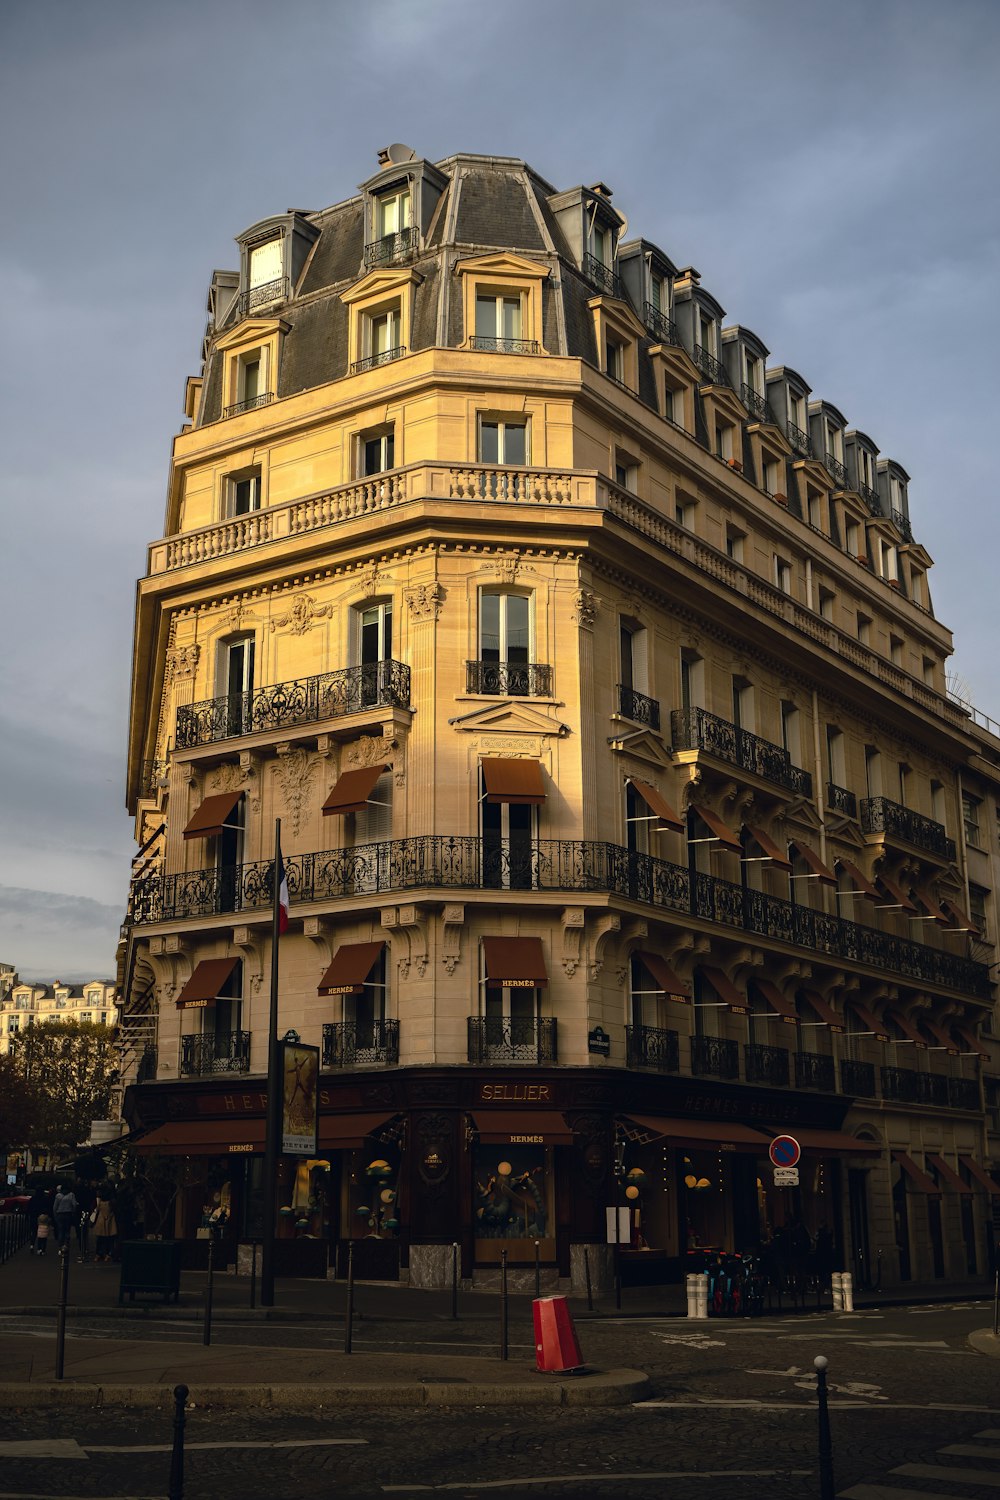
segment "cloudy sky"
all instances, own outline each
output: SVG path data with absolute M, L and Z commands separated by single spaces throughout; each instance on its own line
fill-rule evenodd
M 233 236 L 272 211 L 322 207 L 348 196 L 375 169 L 377 148 L 402 140 L 432 160 L 460 150 L 522 156 L 558 188 L 605 180 L 634 232 L 658 242 L 679 265 L 694 263 L 732 322 L 742 323 L 908 470 L 914 531 L 936 560 L 932 586 L 936 613 L 956 632 L 955 672 L 975 705 L 1000 720 L 1000 679 L 993 626 L 998 528 L 990 456 L 996 437 L 1000 223 L 996 157 L 1000 111 L 1000 6 L 993 0 L 618 0 L 506 0 L 503 5 L 457 0 L 172 0 L 4 0 L 0 7 L 0 383 L 0 551 L 6 632 L 0 660 L 0 956 L 29 978 L 111 975 L 133 844 L 122 792 L 133 599 L 146 543 L 161 533 L 170 438 L 180 424 L 184 378 L 197 370 L 211 270 L 237 267 Z

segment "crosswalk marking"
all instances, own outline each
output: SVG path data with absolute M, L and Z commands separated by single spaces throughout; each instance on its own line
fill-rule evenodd
M 933 1480 L 957 1480 L 962 1483 L 1000 1490 L 1000 1470 L 991 1470 L 973 1469 L 952 1465 L 916 1464 L 904 1464 L 893 1470 L 892 1474 L 900 1474 L 906 1477 Z
M 838 1493 L 838 1500 L 956 1500 L 955 1494 L 945 1495 L 940 1492 L 918 1491 L 875 1484 L 866 1484 L 862 1483 Z
M 946 1456 L 993 1459 L 1000 1459 L 1000 1451 L 995 1447 L 987 1447 L 968 1444 L 955 1444 L 937 1450 L 940 1455 Z

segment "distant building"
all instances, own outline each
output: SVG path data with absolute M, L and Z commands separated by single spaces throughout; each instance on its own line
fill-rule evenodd
M 44 1021 L 78 1021 L 115 1027 L 119 1021 L 115 982 L 111 980 L 95 980 L 77 984 L 66 984 L 57 980 L 52 984 L 18 983 L 16 972 L 11 970 L 12 982 L 5 994 L 0 979 L 0 1056 L 16 1051 L 17 1039 L 33 1024 Z

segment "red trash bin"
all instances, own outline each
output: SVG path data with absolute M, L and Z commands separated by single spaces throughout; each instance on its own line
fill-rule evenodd
M 551 1296 L 533 1300 L 533 1314 L 537 1369 L 542 1372 L 576 1371 L 584 1368 L 580 1347 L 565 1296 Z

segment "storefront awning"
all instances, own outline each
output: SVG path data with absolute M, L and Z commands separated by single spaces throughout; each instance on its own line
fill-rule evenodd
M 892 1155 L 893 1159 L 901 1168 L 905 1175 L 909 1177 L 917 1190 L 928 1196 L 937 1197 L 941 1195 L 941 1190 L 923 1170 L 912 1159 L 908 1154 L 902 1151 L 894 1151 Z
M 476 1110 L 472 1117 L 481 1144 L 510 1146 L 539 1144 L 548 1145 L 573 1145 L 573 1134 L 561 1113 L 537 1111 Z
M 740 993 L 722 970 L 711 966 L 701 965 L 698 971 L 716 993 L 720 1002 L 734 1014 L 749 1014 L 749 1007 L 746 996 Z
M 804 1153 L 819 1155 L 865 1155 L 872 1156 L 881 1154 L 881 1146 L 876 1142 L 858 1139 L 845 1132 L 830 1130 L 821 1130 L 803 1127 L 792 1127 L 789 1133 L 797 1140 Z
M 264 1152 L 265 1142 L 265 1123 L 263 1117 L 243 1119 L 235 1117 L 218 1121 L 191 1120 L 174 1122 L 154 1128 L 133 1145 L 133 1149 L 140 1153 L 185 1156 L 202 1155 L 249 1154 Z
M 836 876 L 821 859 L 819 855 L 807 844 L 799 838 L 792 842 L 791 846 L 807 866 L 809 871 L 809 878 L 816 878 L 826 885 L 836 888 L 837 884 Z
M 746 830 L 751 839 L 760 850 L 764 860 L 771 862 L 787 872 L 791 872 L 792 866 L 791 861 L 766 831 L 755 825 L 745 824 Z M 744 863 L 761 862 L 752 856 L 743 855 Z
M 546 795 L 542 779 L 541 763 L 536 760 L 520 759 L 482 758 L 481 763 L 486 802 L 491 804 L 540 805 L 544 803 Z
M 630 777 L 630 783 L 658 822 L 659 827 L 662 831 L 685 832 L 686 824 L 665 800 L 657 789 L 646 782 Z
M 319 995 L 340 995 L 361 993 L 372 968 L 385 946 L 384 941 L 355 944 L 344 944 L 338 948 L 331 963 L 322 977 L 318 989 Z
M 917 915 L 911 920 L 918 921 L 932 921 L 943 926 L 949 926 L 949 920 L 942 909 L 931 896 L 913 887 L 912 897 L 918 909 Z
M 794 1025 L 799 1023 L 792 1003 L 788 1001 L 775 984 L 768 979 L 754 978 L 752 984 L 754 989 L 766 1003 L 772 1012 L 779 1016 L 784 1023 Z
M 846 1003 L 860 1022 L 862 1030 L 855 1035 L 870 1035 L 880 1042 L 888 1042 L 890 1038 L 882 1023 L 876 1020 L 871 1011 L 862 1002 L 848 997 Z
M 985 1168 L 971 1157 L 960 1155 L 958 1159 L 960 1164 L 979 1185 L 991 1196 L 1000 1197 L 1000 1186 Z
M 321 808 L 324 816 L 341 815 L 362 810 L 366 805 L 381 775 L 389 769 L 384 763 L 343 772 Z
M 190 839 L 221 835 L 228 819 L 243 795 L 242 790 L 208 796 L 204 799 L 183 830 L 183 839 Z
M 667 999 L 682 1004 L 691 1004 L 690 987 L 683 982 L 668 963 L 659 955 L 643 951 L 635 955 L 647 970 L 657 988 Z
M 859 895 L 875 903 L 880 903 L 882 898 L 874 885 L 853 862 L 845 858 L 839 858 L 836 862 L 850 881 L 853 889 L 841 894 Z
M 915 1024 L 901 1011 L 895 1008 L 888 1008 L 885 1013 L 887 1018 L 898 1028 L 906 1042 L 913 1044 L 922 1050 L 926 1050 L 928 1044 L 917 1029 Z
M 711 838 L 692 838 L 689 842 L 718 842 L 731 852 L 742 854 L 742 847 L 738 837 L 715 812 L 701 805 L 692 804 L 691 810 L 706 826 L 710 830 Z
M 925 1030 L 934 1040 L 935 1047 L 946 1050 L 950 1055 L 956 1056 L 960 1055 L 960 1049 L 951 1035 L 941 1024 L 929 1018 L 921 1018 L 921 1023 Z
M 665 1139 L 678 1146 L 711 1146 L 766 1155 L 770 1140 L 762 1132 L 737 1122 L 695 1119 L 691 1120 L 630 1114 L 623 1122 L 637 1133 L 645 1133 L 648 1139 Z
M 547 972 L 540 937 L 509 938 L 505 937 L 484 937 L 482 941 L 487 986 L 491 988 L 534 988 L 547 985 Z
M 943 912 L 948 919 L 949 930 L 953 930 L 968 932 L 975 938 L 979 938 L 981 934 L 979 929 L 969 916 L 953 901 L 949 898 L 944 898 L 941 904 Z
M 967 1053 L 977 1055 L 985 1060 L 991 1055 L 982 1042 L 977 1038 L 969 1025 L 965 1024 L 956 1024 L 952 1029 L 953 1035 L 958 1038 L 965 1046 Z
M 361 1148 L 368 1138 L 384 1127 L 395 1115 L 382 1112 L 339 1116 L 325 1116 L 321 1114 L 319 1118 L 319 1145 L 322 1150 Z
M 190 978 L 184 986 L 176 1002 L 177 1009 L 204 1008 L 216 1001 L 240 960 L 237 956 L 204 961 L 197 964 Z
M 844 1032 L 844 1023 L 828 1003 L 817 991 L 810 989 L 802 989 L 800 993 L 802 998 L 811 1008 L 822 1023 L 828 1026 L 831 1032 L 840 1034 Z
M 917 906 L 898 884 L 885 875 L 878 875 L 876 884 L 880 889 L 878 896 L 879 905 L 887 909 L 901 909 L 908 914 L 917 914 Z
M 971 1196 L 973 1191 L 961 1178 L 954 1169 L 938 1154 L 928 1153 L 926 1159 L 948 1189 L 962 1195 Z

